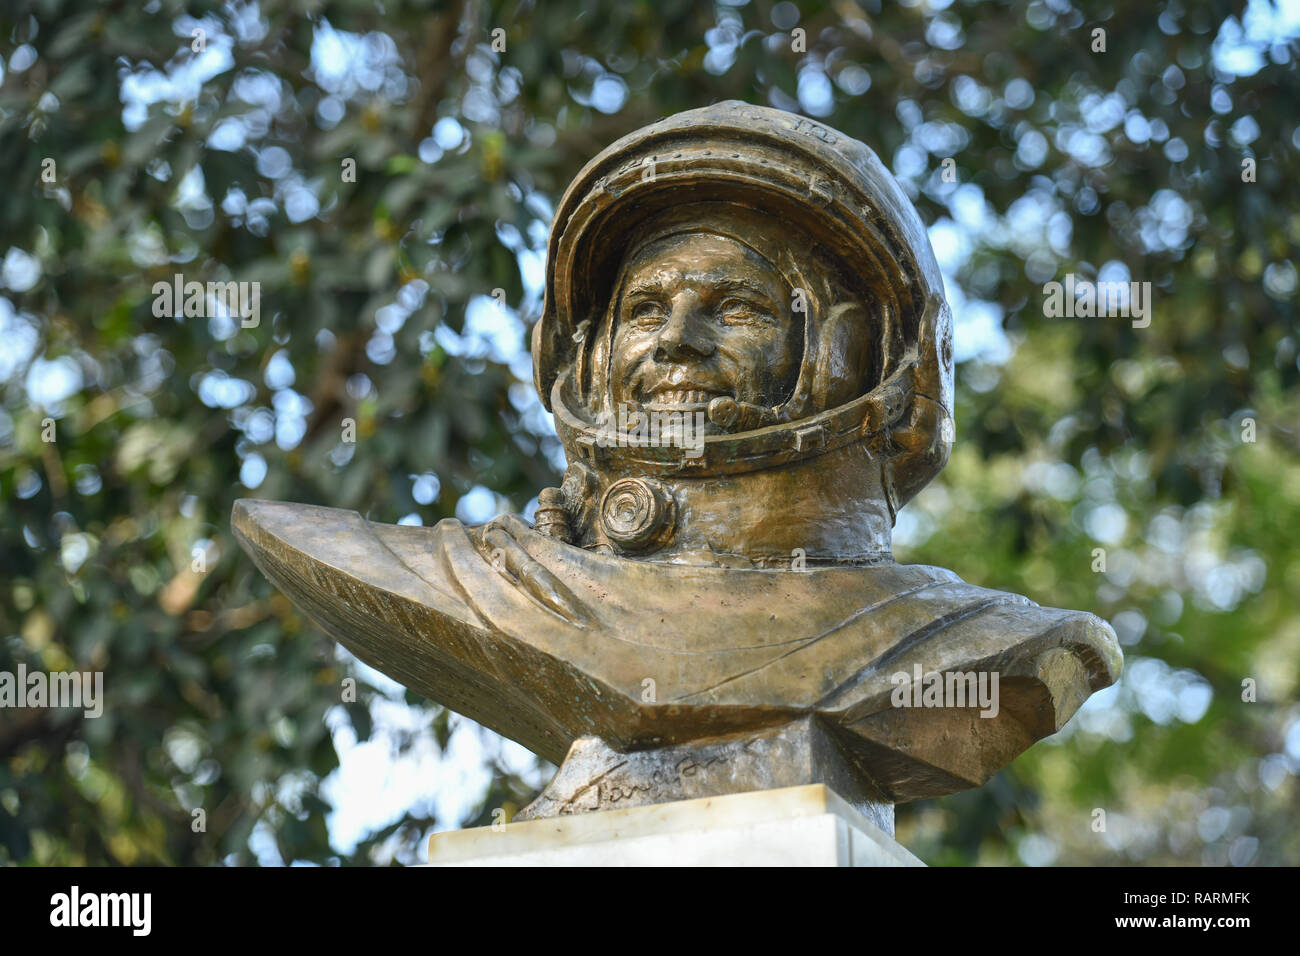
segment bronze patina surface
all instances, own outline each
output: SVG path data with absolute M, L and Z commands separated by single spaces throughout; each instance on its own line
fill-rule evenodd
M 1021 596 L 970 586 L 948 570 L 895 564 L 889 542 L 896 512 L 944 467 L 953 438 L 951 321 L 934 255 L 916 211 L 868 147 L 835 131 L 782 111 L 729 102 L 671 117 L 612 144 L 577 175 L 559 206 L 551 234 L 545 309 L 532 338 L 536 383 L 571 462 L 560 487 L 541 491 L 534 526 L 510 514 L 478 528 L 448 518 L 431 529 L 369 523 L 355 513 L 301 504 L 241 500 L 232 515 L 235 534 L 260 568 L 308 615 L 363 660 L 418 691 L 565 765 L 526 814 L 532 817 L 824 781 L 885 825 L 891 804 L 976 787 L 1035 741 L 1060 729 L 1089 695 L 1115 681 L 1122 661 L 1113 630 L 1091 614 L 1040 607 Z M 936 676 L 949 695 L 932 698 L 909 688 Z M 995 700 L 974 703 L 976 680 L 990 677 Z

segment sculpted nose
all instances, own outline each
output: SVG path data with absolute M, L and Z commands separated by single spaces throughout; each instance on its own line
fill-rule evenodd
M 708 331 L 708 324 L 698 296 L 680 296 L 674 303 L 668 320 L 660 331 L 656 341 L 655 360 L 661 361 L 688 356 L 700 358 L 706 357 L 714 351 L 714 345 Z

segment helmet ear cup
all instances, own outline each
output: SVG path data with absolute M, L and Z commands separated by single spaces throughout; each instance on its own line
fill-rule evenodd
M 915 353 L 911 405 L 892 432 L 892 440 L 904 450 L 890 463 L 899 509 L 917 494 L 946 464 L 956 434 L 952 410 L 953 354 L 950 310 L 944 301 L 937 299 L 930 303 L 920 329 Z
M 572 337 L 572 379 L 577 400 L 594 416 L 608 415 L 614 412 L 610 391 L 609 364 L 616 318 L 617 296 L 613 296 L 603 315 L 595 314 L 579 323 Z
M 835 408 L 858 397 L 861 393 L 871 360 L 871 334 L 863 306 L 856 302 L 842 302 L 831 307 L 818 332 L 811 387 L 812 408 L 817 411 Z
M 547 323 L 540 320 L 534 324 L 531 335 L 531 350 L 534 374 L 534 386 L 545 408 L 550 409 L 550 398 L 548 383 L 543 374 L 543 369 L 554 367 L 557 361 Z

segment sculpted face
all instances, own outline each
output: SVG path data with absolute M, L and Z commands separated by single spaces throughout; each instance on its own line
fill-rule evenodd
M 766 406 L 778 405 L 793 387 L 802 356 L 802 329 L 791 310 L 792 290 L 772 265 L 742 243 L 707 232 L 666 237 L 641 249 L 628 265 L 616 309 L 610 371 L 612 402 L 651 409 L 698 409 L 718 396 L 729 396 L 740 402 Z

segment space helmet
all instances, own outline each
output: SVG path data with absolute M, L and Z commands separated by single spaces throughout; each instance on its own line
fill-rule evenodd
M 539 496 L 538 528 L 584 547 L 651 560 L 686 561 L 729 556 L 759 567 L 782 567 L 796 561 L 868 563 L 889 559 L 889 535 L 898 509 L 936 475 L 946 462 L 953 435 L 953 365 L 951 317 L 934 254 L 916 209 L 871 149 L 841 132 L 789 112 L 732 100 L 666 117 L 611 144 L 580 171 L 559 203 L 550 235 L 544 310 L 531 335 L 535 383 L 571 462 L 563 488 Z M 609 441 L 611 340 L 616 322 L 613 309 L 628 260 L 660 237 L 707 232 L 736 240 L 768 262 L 796 292 L 789 321 L 799 324 L 802 357 L 791 383 L 777 401 L 757 407 L 723 397 L 708 404 L 709 432 L 691 441 Z

